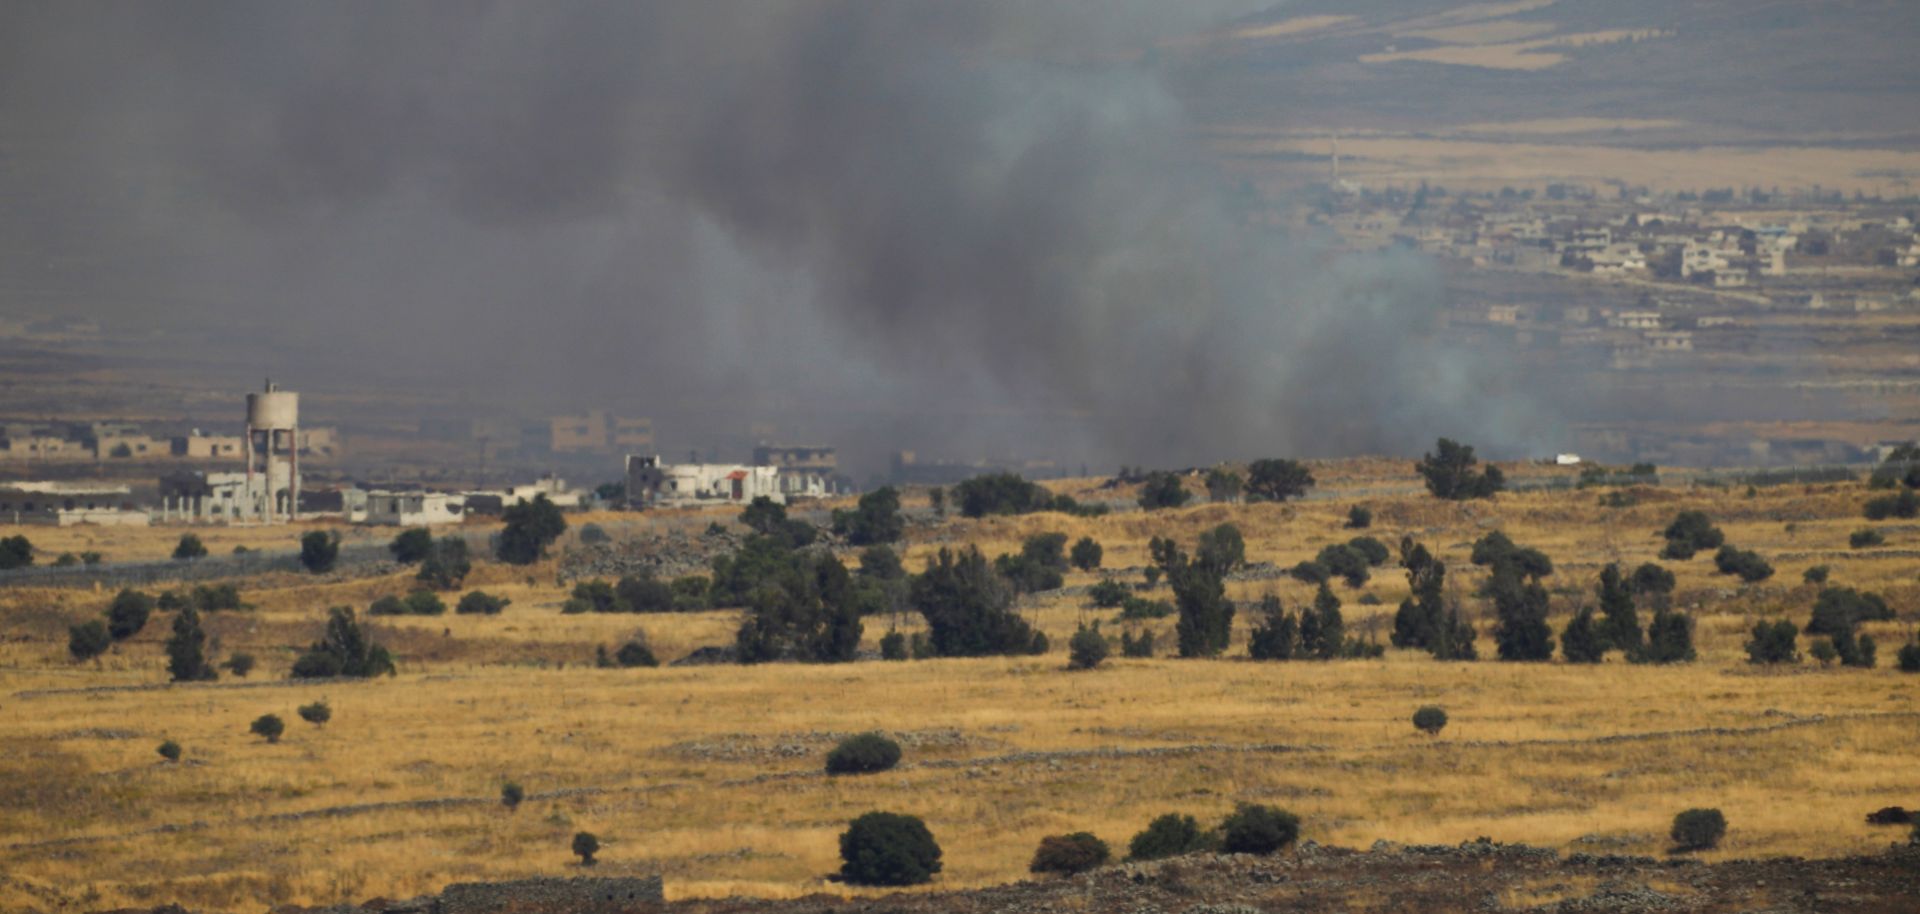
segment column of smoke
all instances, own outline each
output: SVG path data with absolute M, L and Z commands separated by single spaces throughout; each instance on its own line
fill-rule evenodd
M 710 417 L 712 429 L 787 410 L 850 417 L 820 434 L 909 447 L 930 427 L 983 453 L 1057 454 L 1073 461 L 1179 464 L 1264 455 L 1411 451 L 1445 433 L 1497 448 L 1515 443 L 1539 418 L 1527 400 L 1497 394 L 1499 354 L 1448 349 L 1431 333 L 1441 299 L 1437 275 L 1413 256 L 1333 256 L 1312 239 L 1249 227 L 1235 215 L 1239 186 L 1210 163 L 1162 77 L 1135 52 L 1157 37 L 1232 11 L 1161 3 L 671 3 L 52 5 L 9 8 L 0 114 L 51 151 L 33 164 L 58 189 L 46 225 L 78 219 L 72 199 L 125 215 L 112 231 L 80 232 L 195 322 L 235 320 L 266 313 L 350 372 L 413 368 L 460 385 L 583 405 L 613 398 Z

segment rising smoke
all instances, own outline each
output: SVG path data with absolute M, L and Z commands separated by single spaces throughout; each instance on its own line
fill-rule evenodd
M 816 436 L 877 446 L 937 445 L 965 453 L 1039 453 L 1095 463 L 1177 464 L 1268 455 L 1414 451 L 1444 432 L 1499 449 L 1538 425 L 1541 412 L 1506 390 L 1499 354 L 1450 349 L 1432 333 L 1442 301 L 1438 276 L 1412 255 L 1335 256 L 1313 239 L 1245 225 L 1243 188 L 1212 164 L 1145 47 L 1260 4 L 1129 2 L 662 2 L 614 3 L 417 3 L 9 4 L 0 17 L 0 118 L 18 209 L 4 217 L 78 303 L 122 317 L 164 308 L 172 321 L 237 324 L 285 340 L 342 376 L 423 375 L 472 391 L 577 406 L 618 401 L 684 419 L 683 439 L 785 413 L 813 416 Z

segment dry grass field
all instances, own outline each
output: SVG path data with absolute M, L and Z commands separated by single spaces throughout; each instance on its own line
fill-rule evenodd
M 731 639 L 738 613 L 562 616 L 555 563 L 522 570 L 482 563 L 467 584 L 514 600 L 502 615 L 381 620 L 375 629 L 399 657 L 399 676 L 367 682 L 287 683 L 293 653 L 317 634 L 324 609 L 406 589 L 403 577 L 278 577 L 239 582 L 252 609 L 209 617 L 222 652 L 253 652 L 261 666 L 246 680 L 164 686 L 165 616 L 100 660 L 77 665 L 65 656 L 65 626 L 105 605 L 104 591 L 0 591 L 0 909 L 59 911 L 179 901 L 200 910 L 258 911 L 275 902 L 319 903 L 429 892 L 452 880 L 570 872 L 569 837 L 581 829 L 602 837 L 601 872 L 664 874 L 669 898 L 838 892 L 836 836 L 850 817 L 875 808 L 920 814 L 945 848 L 944 888 L 1018 880 L 1041 835 L 1086 829 L 1117 846 L 1163 811 L 1216 819 L 1238 801 L 1274 803 L 1301 814 L 1306 838 L 1347 845 L 1497 839 L 1594 852 L 1663 853 L 1671 815 L 1692 805 L 1721 807 L 1732 828 L 1713 858 L 1872 852 L 1896 837 L 1861 820 L 1883 805 L 1920 805 L 1920 678 L 1891 669 L 1920 603 L 1920 526 L 1883 522 L 1884 546 L 1852 550 L 1863 485 L 1646 489 L 1636 507 L 1600 508 L 1595 490 L 1507 494 L 1490 503 L 1446 504 L 1416 494 L 1405 462 L 1317 464 L 1318 497 L 1286 505 L 1215 505 L 1087 519 L 1048 514 L 913 526 L 908 567 L 944 544 L 975 543 L 992 555 L 1046 530 L 1101 540 L 1108 565 L 1137 580 L 1150 536 L 1171 534 L 1190 546 L 1200 531 L 1230 521 L 1245 533 L 1250 561 L 1288 566 L 1354 534 L 1341 526 L 1352 503 L 1370 504 L 1381 540 L 1411 533 L 1443 555 L 1458 596 L 1474 606 L 1470 542 L 1495 528 L 1554 557 L 1555 628 L 1584 600 L 1602 563 L 1653 560 L 1663 524 L 1682 508 L 1705 509 L 1736 544 L 1762 552 L 1778 572 L 1748 587 L 1713 573 L 1709 556 L 1679 563 L 1676 602 L 1696 613 L 1700 660 L 1681 666 L 1445 663 L 1405 650 L 1367 661 L 1256 663 L 1244 659 L 1247 611 L 1235 620 L 1235 645 L 1224 660 L 1116 659 L 1094 672 L 1066 671 L 1066 637 L 1095 612 L 1073 588 L 1096 579 L 1082 573 L 1024 610 L 1054 641 L 1045 657 L 814 665 L 596 670 L 592 651 L 643 629 L 664 661 Z M 1867 627 L 1880 641 L 1879 669 L 1753 668 L 1740 647 L 1753 620 L 1784 614 L 1803 624 L 1817 589 L 1800 578 L 1814 564 L 1831 565 L 1834 582 L 1883 592 L 1902 618 Z M 856 778 L 824 776 L 820 761 L 838 735 L 875 729 L 896 733 L 907 750 L 900 769 Z M 1360 590 L 1338 587 L 1350 628 L 1384 637 L 1407 584 L 1391 563 Z M 1283 578 L 1232 582 L 1232 596 L 1305 602 L 1306 586 Z M 1452 722 L 1437 738 L 1415 732 L 1408 717 L 1422 703 L 1445 706 Z M 266 712 L 289 721 L 277 745 L 248 735 L 247 723 Z M 293 709 L 323 697 L 334 711 L 324 728 L 300 722 Z M 524 784 L 529 799 L 510 812 L 497 799 L 504 782 Z M 154 754 L 163 738 L 185 747 L 177 765 Z M 1489 620 L 1478 618 L 1482 657 L 1493 657 Z M 890 621 L 874 617 L 865 632 L 871 648 Z M 116 531 L 92 531 L 114 555 Z M 1169 645 L 1173 619 L 1154 623 Z

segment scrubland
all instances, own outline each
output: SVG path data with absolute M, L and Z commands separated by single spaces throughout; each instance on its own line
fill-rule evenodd
M 261 662 L 248 678 L 165 686 L 166 613 L 101 659 L 77 665 L 65 655 L 66 625 L 104 607 L 106 591 L 14 589 L 0 600 L 0 909 L 61 910 L 180 901 L 196 909 L 258 911 L 270 904 L 409 896 L 458 880 L 572 872 L 569 838 L 582 829 L 601 836 L 601 873 L 663 873 L 670 898 L 855 891 L 824 880 L 837 866 L 836 837 L 851 817 L 876 808 L 921 815 L 946 851 L 942 888 L 1018 880 L 1041 835 L 1088 829 L 1119 848 L 1154 815 L 1176 810 L 1214 821 L 1238 802 L 1269 802 L 1302 815 L 1304 837 L 1324 843 L 1518 841 L 1586 852 L 1663 853 L 1672 814 L 1693 805 L 1722 808 L 1731 831 L 1709 858 L 1870 853 L 1900 836 L 1862 821 L 1882 805 L 1920 806 L 1920 677 L 1892 669 L 1920 606 L 1920 526 L 1883 522 L 1884 546 L 1850 550 L 1864 485 L 1643 489 L 1634 507 L 1601 508 L 1596 490 L 1517 493 L 1460 505 L 1417 494 L 1406 462 L 1354 461 L 1314 466 L 1321 483 L 1312 500 L 1279 505 L 1222 504 L 1086 518 L 1051 515 L 915 523 L 905 551 L 910 570 L 943 545 L 1013 552 L 1026 534 L 1054 531 L 1100 540 L 1109 572 L 1138 582 L 1152 535 L 1191 543 L 1201 530 L 1230 521 L 1244 532 L 1250 561 L 1285 568 L 1359 532 L 1342 528 L 1351 504 L 1374 509 L 1373 535 L 1391 544 L 1409 533 L 1442 555 L 1457 597 L 1476 608 L 1469 544 L 1492 528 L 1553 557 L 1554 628 L 1585 602 L 1601 565 L 1656 560 L 1660 529 L 1679 509 L 1704 509 L 1736 544 L 1768 557 L 1777 574 L 1752 586 L 1714 573 L 1710 556 L 1666 564 L 1680 578 L 1674 603 L 1695 613 L 1699 660 L 1681 665 L 1457 663 L 1392 649 L 1380 660 L 1260 663 L 1244 659 L 1248 608 L 1235 619 L 1235 645 L 1222 660 L 1114 659 L 1095 671 L 1066 671 L 1065 642 L 1080 621 L 1112 618 L 1078 591 L 1098 577 L 1079 572 L 1023 610 L 1054 642 L 1049 655 L 1000 659 L 595 669 L 592 652 L 642 629 L 664 662 L 731 639 L 738 612 L 563 616 L 556 562 L 521 569 L 480 563 L 466 585 L 513 599 L 502 615 L 381 618 L 372 627 L 399 658 L 399 676 L 361 682 L 287 682 L 294 652 L 317 637 L 324 610 L 406 590 L 406 577 L 276 576 L 238 582 L 251 609 L 207 616 L 221 652 L 249 651 Z M 1803 625 L 1817 590 L 1801 573 L 1828 564 L 1834 583 L 1882 592 L 1901 618 L 1865 626 L 1880 642 L 1879 668 L 1751 667 L 1740 647 L 1755 620 L 1784 615 Z M 1336 584 L 1350 631 L 1385 641 L 1407 582 L 1391 562 L 1359 590 Z M 902 767 L 878 775 L 826 777 L 821 760 L 838 736 L 878 728 L 907 747 Z M 1229 584 L 1235 599 L 1309 600 L 1308 586 L 1255 568 Z M 1421 704 L 1443 705 L 1452 721 L 1434 738 L 1408 722 Z M 289 720 L 277 745 L 247 734 L 247 722 L 271 712 Z M 294 707 L 324 698 L 334 714 L 322 728 L 298 720 Z M 867 648 L 893 624 L 915 631 L 915 617 L 867 619 Z M 497 799 L 506 781 L 524 785 L 527 801 L 510 811 Z M 1482 658 L 1493 657 L 1489 620 L 1477 617 Z M 185 747 L 178 764 L 155 754 L 165 738 Z M 1090 481 L 1060 484 L 1083 499 L 1101 494 Z M 1170 651 L 1173 618 L 1150 623 Z

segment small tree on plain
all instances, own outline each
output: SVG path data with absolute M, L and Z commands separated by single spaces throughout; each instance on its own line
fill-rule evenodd
M 1350 529 L 1368 529 L 1371 525 L 1373 517 L 1371 510 L 1363 506 L 1355 505 L 1350 508 L 1346 525 Z
M 198 612 L 189 606 L 181 609 L 173 621 L 172 634 L 165 647 L 169 660 L 168 668 L 171 679 L 176 682 L 211 681 L 218 676 L 206 656 L 206 636 L 201 624 Z
M 1084 572 L 1088 572 L 1098 569 L 1101 565 L 1103 557 L 1103 550 L 1100 544 L 1090 537 L 1083 537 L 1073 545 L 1070 555 L 1070 562 L 1076 568 Z
M 1418 730 L 1431 736 L 1435 736 L 1445 728 L 1448 722 L 1448 717 L 1445 711 L 1437 706 L 1423 706 L 1414 713 L 1412 720 L 1413 724 Z
M 1491 497 L 1504 488 L 1504 476 L 1498 468 L 1490 465 L 1479 471 L 1474 470 L 1478 460 L 1472 447 L 1442 437 L 1437 443 L 1436 452 L 1428 453 L 1414 467 L 1424 479 L 1427 489 L 1436 497 L 1449 500 L 1466 500 Z
M 539 494 L 530 502 L 520 502 L 506 508 L 502 515 L 506 523 L 499 536 L 496 549 L 497 558 L 509 564 L 522 565 L 533 564 L 544 557 L 546 549 L 566 531 L 566 521 L 560 510 L 543 494 Z
M 1716 808 L 1695 808 L 1683 811 L 1675 816 L 1670 831 L 1670 838 L 1674 841 L 1676 850 L 1691 851 L 1710 849 L 1716 846 L 1725 834 L 1728 825 L 1721 811 Z
M 176 742 L 170 739 L 161 743 L 157 749 L 158 754 L 165 760 L 169 762 L 178 762 L 182 755 L 182 747 Z
M 1107 640 L 1100 632 L 1096 621 L 1092 626 L 1080 626 L 1069 641 L 1070 657 L 1069 668 L 1076 670 L 1090 670 L 1098 667 L 1110 655 Z
M 1800 658 L 1795 642 L 1800 631 L 1790 620 L 1780 619 L 1773 622 L 1760 621 L 1755 623 L 1749 640 L 1744 645 L 1750 664 L 1774 664 L 1797 663 Z
M 340 537 L 337 531 L 321 531 L 317 530 L 308 532 L 301 537 L 299 559 L 303 568 L 314 574 L 322 574 L 332 570 L 337 563 L 339 552 Z
M 428 528 L 409 528 L 398 534 L 390 543 L 388 547 L 395 560 L 401 564 L 415 564 L 425 559 L 433 543 L 433 536 Z
M 925 883 L 942 870 L 940 847 L 922 820 L 915 816 L 882 812 L 869 812 L 853 820 L 839 839 L 842 862 L 840 877 L 850 884 L 876 886 L 905 886 Z
M 1303 496 L 1307 489 L 1315 486 L 1315 481 L 1309 469 L 1297 460 L 1268 458 L 1255 461 L 1249 465 L 1246 488 L 1250 497 L 1257 500 L 1282 502 Z
M 1190 500 L 1191 494 L 1186 491 L 1180 477 L 1172 472 L 1162 471 L 1155 471 L 1148 474 L 1142 486 L 1138 499 L 1139 505 L 1146 510 L 1181 507 Z
M 1300 824 L 1298 817 L 1291 813 L 1274 807 L 1254 804 L 1243 804 L 1227 817 L 1221 828 L 1221 850 L 1225 853 L 1236 854 L 1269 855 L 1292 844 L 1298 839 Z
M 269 743 L 277 743 L 285 728 L 284 720 L 273 714 L 266 714 L 254 720 L 249 729 L 251 733 L 262 737 Z
M 77 661 L 86 661 L 104 654 L 111 646 L 113 641 L 106 623 L 98 618 L 69 626 L 69 653 Z
M 198 536 L 192 533 L 186 533 L 181 536 L 172 555 L 173 559 L 187 561 L 197 559 L 208 555 L 207 549 Z
M 245 678 L 254 668 L 256 664 L 255 658 L 250 654 L 242 652 L 236 652 L 230 656 L 222 666 L 239 678 Z
M 302 719 L 320 728 L 330 721 L 331 715 L 330 706 L 322 700 L 298 707 L 297 712 Z
M 844 738 L 826 757 L 826 771 L 831 775 L 871 773 L 888 770 L 897 765 L 902 756 L 901 748 L 897 742 L 878 732 L 868 732 Z
M 524 801 L 525 793 L 521 785 L 515 782 L 506 782 L 501 789 L 501 803 L 509 810 L 514 810 Z
M 1091 870 L 1107 863 L 1112 854 L 1106 843 L 1087 831 L 1069 834 L 1048 836 L 1042 839 L 1029 866 L 1029 871 L 1036 874 L 1051 873 L 1072 875 Z
M 1129 845 L 1129 860 L 1153 860 L 1206 850 L 1211 842 L 1192 816 L 1170 813 L 1156 818 L 1142 831 L 1133 837 Z
M 116 596 L 108 609 L 108 630 L 114 640 L 122 641 L 137 635 L 148 622 L 154 607 L 154 599 L 143 592 L 124 588 Z
M 597 863 L 595 856 L 600 848 L 600 843 L 596 836 L 590 833 L 582 831 L 577 833 L 573 838 L 571 846 L 572 852 L 580 858 L 580 866 L 593 867 Z

